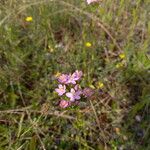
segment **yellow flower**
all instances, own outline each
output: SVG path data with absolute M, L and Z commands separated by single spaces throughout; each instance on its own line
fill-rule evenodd
M 60 72 L 56 72 L 56 74 L 54 75 L 56 78 L 60 76 L 62 74 Z
M 48 45 L 48 51 L 52 53 L 53 51 L 54 53 L 54 49 L 50 47 L 52 46 Z
M 98 87 L 99 88 L 103 88 L 104 86 L 104 85 L 102 82 L 98 82 L 97 88 Z
M 124 55 L 123 53 L 118 56 L 122 59 L 126 58 L 125 57 L 125 53 Z
M 124 66 L 124 64 L 122 63 L 118 63 L 117 65 L 116 63 L 116 68 L 120 68 Z
M 91 47 L 93 45 L 89 42 L 86 42 L 85 45 L 87 47 Z
M 28 16 L 28 18 L 27 16 L 25 20 L 28 22 L 30 22 L 34 19 L 30 16 Z

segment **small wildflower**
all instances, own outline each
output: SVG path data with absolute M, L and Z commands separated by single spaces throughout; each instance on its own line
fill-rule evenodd
M 65 108 L 70 106 L 73 105 L 78 105 L 79 103 L 79 101 L 77 100 L 81 99 L 81 96 L 84 96 L 86 98 L 92 96 L 94 92 L 95 87 L 92 85 L 90 85 L 90 88 L 85 88 L 83 91 L 82 89 L 78 82 L 81 78 L 83 74 L 82 71 L 80 71 L 76 70 L 73 74 L 69 73 L 71 74 L 60 74 L 58 71 L 55 75 L 55 76 L 57 79 L 59 83 L 58 88 L 55 89 L 55 90 L 58 94 L 58 95 L 62 97 L 62 99 L 59 103 L 59 105 L 61 108 Z M 68 99 L 69 97 L 69 100 L 65 100 L 66 98 Z
M 58 86 L 59 87 L 54 90 L 59 94 L 57 95 L 62 96 L 66 91 L 66 86 L 64 85 L 59 84 Z
M 48 51 L 52 53 L 54 52 L 54 50 L 49 44 L 48 46 Z
M 125 57 L 125 54 L 123 53 L 118 56 L 122 59 L 126 58 Z
M 94 2 L 98 2 L 100 0 L 87 0 L 87 3 L 90 4 Z
M 69 100 L 72 101 L 72 102 L 76 100 L 78 100 L 82 97 L 79 96 L 83 93 L 79 90 L 80 91 L 76 91 L 72 88 L 71 87 L 71 91 L 67 93 L 66 94 L 67 97 L 71 99 Z
M 89 42 L 86 42 L 85 46 L 87 47 L 91 47 L 93 45 Z
M 103 88 L 104 86 L 104 85 L 102 82 L 98 82 L 97 88 L 98 87 L 99 88 Z
M 58 81 L 63 84 L 66 84 L 68 82 L 69 78 L 70 77 L 66 74 L 62 74 L 62 75 L 58 77 Z
M 85 98 L 90 97 L 94 94 L 94 93 L 93 89 L 89 88 L 85 88 L 82 93 L 83 93 L 83 95 Z
M 56 72 L 56 74 L 54 75 L 57 79 L 61 74 L 60 72 Z
M 83 74 L 82 71 L 80 71 L 76 70 L 72 75 L 75 81 L 80 79 L 81 78 Z
M 122 63 L 117 63 L 116 66 L 117 69 L 123 67 L 125 65 Z
M 30 15 L 28 18 L 27 16 L 25 20 L 28 22 L 31 22 L 33 19 Z
M 70 102 L 65 100 L 61 100 L 59 104 L 59 105 L 61 108 L 65 108 L 69 106 L 70 106 Z
M 74 78 L 74 75 L 73 77 L 70 73 L 68 76 L 68 81 L 67 79 L 66 84 L 76 84 L 76 82 Z
M 82 71 L 80 71 L 76 70 L 71 76 L 71 74 L 67 75 L 68 74 L 62 74 L 62 75 L 58 77 L 58 81 L 63 84 L 71 84 L 75 85 L 77 80 L 79 80 L 82 76 L 83 75 Z

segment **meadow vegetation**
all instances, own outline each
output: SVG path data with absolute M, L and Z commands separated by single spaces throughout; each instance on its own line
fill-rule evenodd
M 55 149 L 62 150 L 150 150 L 150 63 L 150 0 L 102 0 L 98 3 L 87 5 L 86 1 L 82 0 L 1 0 L 0 3 L 0 150 L 51 150 Z M 81 81 L 81 87 L 89 87 L 97 92 L 87 99 L 81 98 L 78 105 L 63 108 L 59 108 L 59 97 L 55 91 L 58 84 L 56 78 L 60 73 L 72 73 L 76 70 L 83 71 L 83 77 Z

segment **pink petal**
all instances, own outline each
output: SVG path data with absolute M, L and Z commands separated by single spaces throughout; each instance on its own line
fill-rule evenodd
M 71 89 L 71 93 L 75 93 L 75 91 L 72 87 Z
M 79 89 L 79 85 L 77 85 L 73 88 L 77 91 Z
M 87 0 L 87 3 L 90 4 L 94 2 L 98 2 L 100 0 Z
M 80 96 L 76 96 L 75 99 L 79 100 L 81 97 Z
M 63 100 L 61 100 L 59 105 L 61 108 L 65 108 L 69 106 L 70 105 L 69 101 Z
M 66 93 L 66 96 L 70 98 L 74 96 L 73 95 L 72 93 Z
M 57 86 L 60 88 L 64 87 L 60 84 Z
M 54 90 L 57 92 L 58 94 L 60 90 L 58 88 Z

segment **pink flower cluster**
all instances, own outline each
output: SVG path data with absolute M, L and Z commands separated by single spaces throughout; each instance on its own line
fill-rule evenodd
M 94 2 L 98 2 L 100 0 L 87 0 L 87 3 L 90 4 Z
M 58 95 L 62 97 L 62 98 L 59 105 L 61 108 L 65 108 L 69 106 L 77 100 L 81 99 L 82 94 L 84 97 L 88 97 L 92 94 L 94 94 L 87 88 L 86 87 L 83 91 L 81 88 L 79 84 L 78 83 L 78 82 L 81 78 L 83 74 L 82 71 L 80 71 L 76 70 L 73 74 L 62 74 L 58 77 L 58 81 L 59 83 L 58 88 L 55 89 L 55 90 L 58 94 Z

